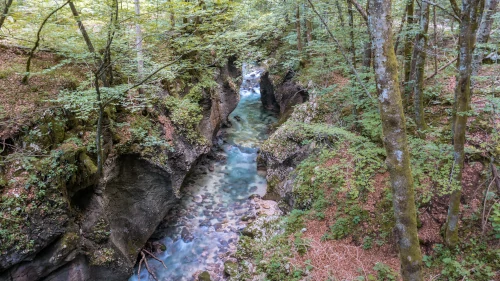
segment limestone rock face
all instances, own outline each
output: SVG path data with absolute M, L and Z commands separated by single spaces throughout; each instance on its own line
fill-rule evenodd
M 262 76 L 260 81 L 261 93 L 261 99 L 265 108 L 279 112 L 280 116 L 289 115 L 289 113 L 295 105 L 303 103 L 307 101 L 309 97 L 309 95 L 307 91 L 293 80 L 294 73 L 290 71 L 284 76 L 283 80 L 275 85 L 274 84 L 270 76 L 269 72 L 265 72 Z
M 266 167 L 267 175 L 268 189 L 265 198 L 286 203 L 287 204 L 279 206 L 285 211 L 294 204 L 294 200 L 291 194 L 293 187 L 293 180 L 291 172 L 296 168 L 296 166 L 310 154 L 314 148 L 314 143 L 307 145 L 302 144 L 300 139 L 291 129 L 290 131 L 286 124 L 279 127 L 262 146 L 259 155 L 259 164 Z M 290 70 L 284 77 L 280 83 L 275 87 L 268 71 L 263 75 L 260 82 L 261 88 L 261 98 L 264 106 L 269 109 L 279 112 L 282 122 L 288 119 L 296 119 L 302 122 L 308 122 L 307 118 L 313 115 L 314 111 L 309 108 L 315 104 L 308 102 L 309 98 L 308 92 L 294 81 L 292 79 L 294 75 Z M 296 104 L 298 109 L 294 110 Z
M 214 79 L 220 85 L 211 93 L 205 93 L 201 102 L 203 109 L 203 118 L 199 126 L 200 132 L 210 142 L 204 145 L 192 144 L 175 131 L 173 138 L 174 150 L 167 153 L 165 163 L 159 163 L 138 154 L 122 154 L 108 155 L 105 163 L 103 176 L 99 180 L 85 186 L 66 186 L 67 205 L 66 210 L 54 223 L 45 223 L 43 217 L 35 218 L 38 223 L 33 224 L 39 233 L 35 242 L 36 251 L 28 256 L 17 253 L 13 250 L 0 257 L 0 281 L 36 281 L 40 280 L 61 281 L 84 281 L 97 280 L 118 281 L 127 280 L 131 274 L 140 250 L 172 207 L 176 204 L 181 195 L 180 189 L 185 177 L 201 157 L 209 151 L 213 140 L 221 126 L 227 122 L 227 117 L 236 107 L 239 100 L 238 88 L 232 80 L 240 74 L 231 61 L 217 72 Z M 78 192 L 67 192 L 71 189 Z
M 263 104 L 263 105 L 266 109 L 275 111 L 279 112 L 280 110 L 280 106 L 276 99 L 275 93 L 274 86 L 269 76 L 269 72 L 265 72 L 261 77 L 260 84 L 261 100 Z

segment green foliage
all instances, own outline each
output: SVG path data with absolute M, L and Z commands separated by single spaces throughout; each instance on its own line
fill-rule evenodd
M 202 110 L 198 103 L 194 102 L 188 98 L 177 98 L 170 96 L 164 99 L 164 104 L 169 112 L 169 116 L 173 123 L 176 127 L 191 143 L 198 144 L 202 144 L 206 143 L 206 141 L 199 131 L 198 126 L 202 118 Z
M 73 177 L 77 170 L 75 163 L 75 151 L 70 148 L 65 148 L 64 146 L 60 149 L 52 150 L 50 156 L 42 158 L 8 155 L 11 157 L 18 157 L 23 170 L 27 176 L 23 181 L 22 177 L 14 178 L 9 181 L 10 186 L 22 184 L 23 190 L 19 190 L 13 194 L 3 194 L 0 203 L 0 249 L 2 251 L 14 248 L 19 252 L 28 252 L 33 250 L 34 243 L 32 234 L 28 232 L 30 223 L 42 213 L 47 221 L 63 218 L 67 203 L 62 194 L 62 187 Z
M 377 272 L 377 279 L 375 280 L 382 281 L 394 281 L 398 280 L 398 276 L 396 272 L 390 267 L 387 265 L 383 263 L 377 262 L 379 263 L 376 263 L 373 269 Z
M 373 244 L 373 238 L 371 236 L 367 236 L 363 238 L 363 243 L 362 245 L 363 249 L 367 250 L 372 248 Z
M 417 203 L 424 204 L 429 202 L 435 194 L 442 196 L 450 193 L 460 187 L 460 184 L 453 180 L 454 177 L 449 176 L 453 166 L 453 146 L 450 144 L 441 144 L 427 141 L 417 138 L 410 138 L 409 141 L 411 156 L 412 173 L 414 177 Z
M 493 205 L 491 213 L 490 218 L 489 218 L 492 224 L 495 235 L 495 238 L 500 238 L 500 202 L 499 204 L 498 202 Z
M 450 249 L 440 244 L 434 246 L 434 256 L 424 256 L 424 263 L 427 267 L 441 269 L 441 278 L 438 280 L 468 280 L 481 281 L 494 280 L 496 268 L 500 268 L 500 251 L 491 248 L 484 242 L 478 242 L 475 240 L 471 240 L 462 244 L 462 248 L 458 249 Z
M 286 233 L 290 234 L 298 231 L 304 227 L 304 216 L 306 213 L 301 210 L 295 209 L 284 219 L 285 229 Z
M 350 234 L 353 230 L 352 226 L 351 228 L 352 221 L 349 220 L 349 218 L 338 218 L 335 222 L 330 228 L 330 232 L 326 234 L 323 238 L 326 239 L 341 239 L 345 237 Z

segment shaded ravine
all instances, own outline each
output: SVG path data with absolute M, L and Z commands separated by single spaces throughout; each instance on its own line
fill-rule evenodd
M 257 154 L 259 145 L 268 137 L 269 125 L 277 121 L 274 113 L 264 110 L 260 97 L 260 90 L 257 82 L 259 70 L 244 75 L 244 80 L 240 92 L 240 102 L 229 118 L 233 126 L 224 130 L 224 142 L 220 145 L 219 160 L 197 168 L 194 174 L 187 179 L 180 204 L 169 216 L 175 218 L 164 232 L 165 237 L 159 241 L 166 246 L 166 251 L 157 253 L 157 257 L 164 261 L 167 269 L 157 261 L 150 259 L 148 263 L 159 280 L 194 280 L 198 273 L 208 270 L 213 280 L 223 280 L 224 261 L 235 251 L 238 238 L 248 219 L 255 217 L 258 207 L 254 201 L 249 199 L 253 194 L 264 195 L 267 187 L 265 175 L 257 170 Z M 154 280 L 145 269 L 141 269 L 140 280 Z M 138 281 L 137 269 L 129 281 Z

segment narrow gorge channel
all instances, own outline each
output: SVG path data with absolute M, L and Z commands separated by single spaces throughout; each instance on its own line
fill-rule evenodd
M 257 169 L 257 153 L 262 142 L 267 139 L 270 125 L 276 122 L 276 114 L 264 109 L 261 101 L 259 83 L 260 70 L 244 71 L 239 104 L 229 118 L 232 127 L 222 129 L 222 138 L 216 150 L 214 159 L 197 166 L 191 176 L 187 178 L 182 191 L 183 196 L 179 205 L 170 212 L 167 220 L 169 224 L 158 231 L 164 237 L 157 241 L 166 246 L 165 251 L 158 251 L 154 254 L 165 263 L 166 268 L 159 262 L 153 259 L 148 259 L 148 264 L 159 280 L 186 281 L 193 280 L 202 272 L 207 271 L 213 280 L 224 280 L 224 263 L 236 249 L 236 244 L 241 231 L 258 213 L 273 210 L 273 202 L 265 202 L 259 198 L 265 194 L 267 186 L 264 172 Z M 136 270 L 128 281 L 153 280 L 143 264 L 139 275 Z

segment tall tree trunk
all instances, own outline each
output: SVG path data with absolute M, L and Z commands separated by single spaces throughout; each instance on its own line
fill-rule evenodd
M 344 27 L 345 26 L 344 21 L 344 19 L 342 9 L 338 0 L 335 0 L 335 4 L 339 15 L 339 19 L 342 27 Z
M 175 9 L 173 7 L 173 0 L 169 0 L 170 10 L 170 21 L 171 29 L 174 29 L 175 27 Z
M 69 5 L 69 6 L 76 21 L 80 31 L 81 32 L 88 49 L 90 53 L 94 54 L 95 56 L 95 49 L 85 28 L 78 12 L 73 2 L 71 1 L 70 0 Z
M 407 0 L 406 10 L 407 17 L 407 21 L 406 19 L 407 24 L 404 48 L 404 84 L 403 82 L 404 90 L 403 103 L 406 105 L 408 101 L 411 94 L 412 87 L 411 78 L 412 80 L 411 73 L 411 69 L 413 42 L 414 37 L 409 34 L 413 28 L 414 20 L 414 0 Z
M 401 19 L 401 25 L 398 33 L 397 34 L 395 45 L 394 49 L 396 54 L 398 54 L 398 50 L 401 34 L 405 26 L 407 14 L 407 10 L 406 8 Z
M 102 126 L 104 115 L 104 107 L 103 103 L 101 99 L 101 95 L 99 83 L 100 76 L 97 71 L 94 76 L 94 84 L 96 92 L 96 96 L 98 111 L 98 119 L 96 131 L 96 138 L 97 164 L 97 176 L 100 177 L 102 173 L 103 166 L 102 135 Z
M 350 42 L 351 40 L 350 48 L 352 55 L 352 63 L 356 68 L 356 53 L 354 35 L 354 24 L 353 7 L 352 2 L 348 0 L 347 2 L 348 6 L 349 23 L 350 35 Z
M 13 0 L 8 0 L 5 2 L 5 6 L 1 15 L 0 16 L 0 30 L 8 14 L 10 7 L 12 4 Z
M 367 26 L 367 29 L 368 39 L 365 43 L 363 49 L 363 60 L 362 64 L 364 69 L 364 71 L 368 72 L 370 71 L 372 56 L 372 49 L 370 39 L 371 36 L 370 33 L 371 32 L 368 23 L 368 18 L 367 13 L 362 7 L 359 3 L 354 0 L 349 0 L 356 8 L 361 16 L 362 16 Z M 369 1 L 367 1 L 366 6 L 366 10 L 368 10 L 369 5 Z
M 499 0 L 485 0 L 484 9 L 482 15 L 481 21 L 479 27 L 477 31 L 477 35 L 476 44 L 485 44 L 488 42 L 494 20 L 493 15 L 495 14 L 498 4 Z M 484 48 L 480 46 L 475 50 L 473 57 L 472 72 L 472 84 L 474 84 L 474 77 L 478 74 L 484 55 Z
M 137 21 L 135 26 L 136 32 L 136 41 L 137 63 L 138 79 L 140 82 L 143 78 L 144 68 L 143 47 L 143 38 L 142 33 L 141 26 L 139 22 L 140 16 L 140 4 L 139 0 L 134 0 L 135 12 L 135 13 L 137 17 Z M 138 91 L 139 95 L 143 96 L 143 89 L 142 87 L 138 87 Z
M 82 21 L 78 12 L 73 2 L 71 0 L 68 4 L 76 21 L 80 31 L 81 32 L 85 42 L 89 51 L 93 56 L 96 64 L 98 68 L 101 64 L 102 66 L 102 61 L 98 54 L 95 51 L 95 49 L 89 36 Z M 106 75 L 101 75 L 100 78 L 103 83 L 104 87 L 109 87 L 108 82 L 106 78 Z
M 422 273 L 422 259 L 417 232 L 417 225 L 412 173 L 410 165 L 410 157 L 408 148 L 404 115 L 399 82 L 397 60 L 394 50 L 391 20 L 391 0 L 369 0 L 369 19 L 374 57 L 375 76 L 379 98 L 385 149 L 387 154 L 386 162 L 390 175 L 393 197 L 393 206 L 396 226 L 402 277 L 406 281 L 418 281 L 423 280 Z
M 310 44 L 312 41 L 312 24 L 311 17 L 307 3 L 305 3 L 305 7 L 307 7 L 307 11 L 304 14 L 305 19 L 306 35 L 306 39 L 308 44 Z
M 434 47 L 433 45 L 434 53 L 434 73 L 436 73 L 437 75 L 438 69 L 438 49 L 437 30 L 437 23 L 436 8 L 437 7 L 433 6 L 433 27 Z
M 467 119 L 467 112 L 470 106 L 471 90 L 472 56 L 474 49 L 477 27 L 480 16 L 479 15 L 484 2 L 475 0 L 463 0 L 458 48 L 458 68 L 459 70 L 455 92 L 455 99 L 453 125 L 452 131 L 453 133 L 454 159 L 452 176 L 457 183 L 461 185 L 465 155 L 464 150 Z M 445 227 L 445 241 L 448 246 L 452 247 L 456 245 L 458 241 L 458 226 L 461 192 L 461 188 L 452 192 Z
M 415 116 L 418 131 L 424 131 L 427 127 L 425 120 L 424 109 L 423 96 L 425 73 L 425 69 L 426 53 L 428 38 L 429 14 L 429 5 L 427 1 L 422 1 L 420 15 L 420 30 L 416 37 L 416 44 L 414 49 L 415 67 L 415 81 L 413 89 Z M 423 136 L 421 132 L 419 135 Z
M 296 12 L 295 19 L 296 19 L 295 23 L 296 27 L 297 43 L 297 48 L 300 53 L 302 50 L 302 36 L 301 31 L 300 12 L 300 7 L 298 4 L 296 7 Z

